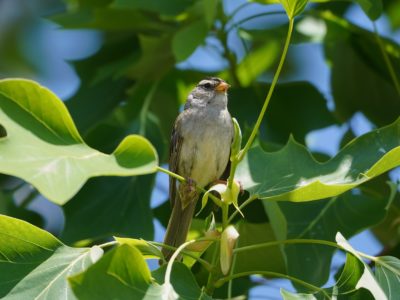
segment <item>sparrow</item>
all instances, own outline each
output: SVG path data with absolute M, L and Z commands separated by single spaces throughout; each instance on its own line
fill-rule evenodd
M 174 125 L 171 137 L 169 164 L 170 171 L 178 174 L 186 179 L 185 183 L 180 183 L 174 178 L 170 176 L 169 187 L 169 194 L 172 210 L 164 239 L 164 243 L 174 247 L 178 247 L 185 242 L 191 223 L 199 194 L 196 186 L 203 188 L 219 179 L 228 165 L 230 154 L 230 148 L 234 133 L 232 119 L 227 108 L 228 101 L 227 94 L 229 84 L 220 78 L 210 77 L 199 82 L 189 95 L 185 104 L 184 109 L 178 116 Z M 162 252 L 167 261 L 172 256 L 173 251 L 163 248 Z

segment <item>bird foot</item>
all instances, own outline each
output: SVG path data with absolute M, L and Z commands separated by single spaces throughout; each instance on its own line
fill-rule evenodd
M 194 192 L 196 191 L 196 187 L 197 185 L 196 181 L 191 178 L 186 178 L 186 188 L 187 188 L 189 192 Z

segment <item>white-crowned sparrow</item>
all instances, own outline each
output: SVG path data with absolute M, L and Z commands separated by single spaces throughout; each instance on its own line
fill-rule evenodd
M 230 152 L 230 147 L 233 137 L 234 131 L 231 117 L 227 109 L 227 92 L 229 85 L 220 78 L 212 77 L 203 80 L 192 90 L 187 99 L 184 109 L 176 119 L 171 138 L 169 166 L 171 171 L 180 175 L 189 180 L 189 183 L 179 184 L 176 179 L 170 177 L 170 189 L 169 193 L 172 207 L 172 213 L 168 225 L 164 243 L 176 247 L 185 242 L 199 194 L 193 184 L 203 187 L 219 179 L 228 164 Z M 163 253 L 168 261 L 173 252 L 164 248 Z

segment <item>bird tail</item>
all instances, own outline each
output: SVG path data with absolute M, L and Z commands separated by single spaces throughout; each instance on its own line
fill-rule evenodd
M 197 199 L 191 201 L 183 210 L 182 208 L 181 201 L 175 201 L 169 221 L 163 243 L 174 247 L 178 247 L 185 242 L 191 223 L 196 205 Z M 162 247 L 162 252 L 166 260 L 169 261 L 174 252 L 174 251 Z

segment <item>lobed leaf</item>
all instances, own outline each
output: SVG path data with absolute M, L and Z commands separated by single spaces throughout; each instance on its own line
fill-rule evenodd
M 262 199 L 286 201 L 301 202 L 333 197 L 353 188 L 387 171 L 400 165 L 400 118 L 399 120 L 388 126 L 368 133 L 352 141 L 333 158 L 325 163 L 318 163 L 306 148 L 297 143 L 291 138 L 285 147 L 279 151 L 270 153 L 265 152 L 260 146 L 253 147 L 247 154 L 245 158 L 238 166 L 236 177 L 242 184 L 244 188 L 250 192 L 251 196 Z
M 382 221 L 387 213 L 387 207 L 395 194 L 396 186 L 392 185 L 388 188 L 385 182 L 380 183 L 375 187 L 371 183 L 354 192 L 350 191 L 334 198 L 303 203 L 262 201 L 276 235 L 280 240 L 291 239 L 316 239 L 330 241 L 334 241 L 337 230 L 349 237 Z M 331 261 L 335 248 L 314 244 L 291 244 L 283 247 L 288 274 L 318 286 L 325 284 L 328 279 L 331 266 Z
M 64 204 L 77 192 L 90 177 L 109 175 L 120 176 L 129 176 L 145 174 L 155 172 L 157 161 L 157 155 L 153 147 L 145 138 L 135 135 L 130 135 L 123 140 L 111 155 L 104 154 L 86 145 L 80 136 L 64 104 L 51 92 L 32 81 L 20 79 L 0 80 L 0 122 L 7 132 L 7 136 L 0 140 L 0 172 L 22 178 L 33 185 L 46 197 L 59 204 Z

